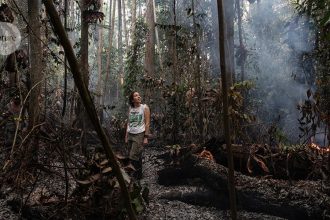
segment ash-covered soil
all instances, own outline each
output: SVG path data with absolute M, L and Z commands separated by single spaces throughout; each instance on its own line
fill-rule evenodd
M 165 199 L 166 195 L 172 192 L 185 194 L 187 192 L 202 191 L 206 189 L 202 182 L 186 182 L 181 182 L 177 185 L 173 184 L 168 186 L 163 185 L 158 182 L 158 172 L 167 166 L 163 158 L 164 153 L 166 153 L 166 149 L 162 147 L 146 147 L 144 152 L 143 169 L 143 177 L 140 182 L 143 187 L 147 187 L 149 190 L 149 198 L 146 205 L 146 209 L 139 219 L 154 220 L 170 220 L 175 219 L 179 220 L 194 219 L 198 220 L 202 219 L 213 220 L 230 219 L 230 211 L 221 207 L 221 204 L 215 204 L 214 201 L 210 201 L 208 205 L 198 205 L 195 203 L 185 202 L 179 198 L 180 199 Z M 34 219 L 43 219 L 43 216 L 52 216 L 45 208 L 42 203 L 32 205 L 32 206 L 22 212 L 28 212 L 28 215 L 21 215 L 19 210 L 16 208 L 21 206 L 17 202 L 17 194 L 13 196 L 10 186 L 2 185 L 0 191 L 0 220 L 5 219 L 11 220 L 24 219 L 33 219 L 34 213 L 37 217 Z M 240 210 L 238 213 L 238 219 L 258 219 L 262 220 L 267 219 L 272 219 L 279 220 L 285 218 L 282 218 L 261 213 L 256 213 Z M 63 191 L 64 186 L 63 185 L 63 181 L 46 178 L 41 178 L 38 189 L 42 185 L 53 186 L 53 191 Z M 31 198 L 35 198 L 34 201 L 41 201 L 37 198 L 39 194 L 45 195 L 52 194 L 51 191 L 39 193 L 37 191 L 30 194 Z M 69 194 L 73 191 L 76 186 L 72 176 L 70 185 Z M 225 202 L 226 198 L 222 199 L 220 194 L 217 200 L 220 203 Z M 62 219 L 77 219 L 76 217 L 69 215 Z M 29 216 L 29 218 L 22 218 L 22 216 Z M 50 200 L 55 197 L 49 196 Z M 51 184 L 57 182 L 62 184 Z M 4 158 L 0 158 L 3 162 Z M 58 190 L 59 186 L 62 190 Z
M 143 178 L 141 181 L 141 185 L 149 188 L 149 203 L 145 215 L 145 219 L 150 220 L 160 220 L 164 219 L 173 220 L 175 219 L 180 220 L 185 220 L 187 219 L 192 220 L 196 219 L 197 220 L 203 219 L 208 220 L 213 220 L 230 219 L 230 210 L 220 210 L 215 208 L 216 204 L 207 207 L 198 205 L 188 204 L 184 202 L 175 200 L 171 201 L 161 198 L 165 193 L 171 191 L 179 191 L 183 192 L 188 191 L 192 188 L 198 190 L 196 186 L 185 185 L 173 186 L 163 186 L 157 182 L 158 175 L 157 172 L 165 167 L 165 163 L 163 159 L 159 159 L 159 155 L 164 154 L 165 151 L 161 148 L 153 147 L 146 147 L 144 154 L 143 171 Z M 258 219 L 262 220 L 267 219 L 272 219 L 279 220 L 283 218 L 257 213 L 246 212 L 244 211 L 239 211 L 238 214 L 239 219 Z
M 1 195 L 0 200 L 0 219 L 3 220 L 17 220 L 19 219 L 19 215 L 13 211 L 11 207 L 7 204 L 8 200 L 3 196 L 5 195 Z

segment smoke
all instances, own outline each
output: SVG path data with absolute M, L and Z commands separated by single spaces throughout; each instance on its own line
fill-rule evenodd
M 262 0 L 260 1 L 241 1 L 243 4 L 243 16 L 242 20 L 243 38 L 244 45 L 248 52 L 247 59 L 245 63 L 246 80 L 251 80 L 255 82 L 256 87 L 250 94 L 249 100 L 252 100 L 252 111 L 261 121 L 270 126 L 275 124 L 284 136 L 292 143 L 297 143 L 299 140 L 299 128 L 298 119 L 300 115 L 296 105 L 307 98 L 306 93 L 308 89 L 314 90 L 314 66 L 311 52 L 314 47 L 314 26 L 313 22 L 306 18 L 298 15 L 293 5 L 286 0 Z M 210 76 L 217 79 L 220 76 L 219 55 L 219 36 L 218 23 L 217 2 L 204 0 L 198 1 L 194 0 L 195 19 L 203 33 L 200 39 L 199 46 L 204 55 L 210 63 Z M 192 7 L 192 1 L 177 1 L 176 10 L 177 25 L 179 25 L 183 28 L 178 32 L 178 36 L 185 34 L 184 30 L 192 30 L 193 28 L 191 9 Z M 234 40 L 236 54 L 239 47 L 237 19 L 237 14 L 235 14 Z M 240 67 L 237 62 L 235 67 L 236 79 L 240 79 Z
M 311 71 L 313 69 L 311 59 L 307 59 L 309 63 L 309 69 L 304 66 L 301 58 L 307 54 L 313 49 L 312 40 L 313 36 L 312 27 L 312 23 L 305 18 L 297 17 L 293 7 L 288 1 L 280 0 L 263 0 L 258 4 L 249 4 L 244 19 L 245 42 L 249 52 L 247 63 L 248 78 L 256 81 L 256 89 L 253 93 L 260 102 L 259 108 L 254 111 L 264 122 L 276 123 L 290 142 L 297 142 L 299 133 L 298 122 L 299 113 L 296 107 L 298 103 L 306 98 L 306 90 L 312 86 Z
M 298 15 L 292 4 L 285 0 L 262 0 L 251 3 L 247 1 L 243 1 L 243 16 L 242 20 L 243 36 L 243 43 L 248 52 L 247 59 L 245 63 L 246 79 L 254 81 L 257 87 L 250 94 L 250 100 L 253 100 L 253 113 L 259 117 L 259 119 L 267 125 L 276 125 L 284 136 L 292 143 L 298 142 L 300 133 L 299 128 L 298 119 L 300 115 L 296 105 L 307 98 L 306 93 L 307 89 L 314 89 L 314 70 L 312 57 L 310 53 L 313 49 L 314 27 L 313 22 L 306 18 Z M 219 54 L 219 38 L 217 6 L 216 1 L 195 1 L 195 5 L 196 15 L 200 15 L 205 14 L 205 16 L 198 16 L 197 22 L 203 31 L 203 35 L 199 46 L 210 62 L 210 76 L 216 78 L 220 77 Z M 177 19 L 177 23 L 188 28 L 192 29 L 192 18 L 183 13 L 178 13 Z M 191 6 L 191 1 L 178 1 L 177 9 L 189 9 Z M 239 45 L 237 19 L 235 19 L 234 35 L 235 49 L 237 49 Z M 236 64 L 235 69 L 236 75 L 236 79 L 240 79 L 240 66 Z

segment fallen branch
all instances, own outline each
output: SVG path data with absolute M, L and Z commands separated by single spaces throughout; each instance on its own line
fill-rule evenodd
M 115 174 L 120 185 L 128 215 L 130 219 L 135 220 L 136 216 L 134 210 L 132 206 L 131 199 L 121 170 L 119 164 L 116 159 L 108 138 L 103 129 L 101 125 L 94 105 L 89 91 L 88 90 L 88 85 L 85 84 L 75 55 L 69 39 L 68 38 L 52 0 L 43 0 L 48 15 L 60 42 L 64 50 L 73 75 L 73 77 L 86 111 L 90 119 L 93 124 L 98 135 L 99 136 L 107 156 L 113 168 Z

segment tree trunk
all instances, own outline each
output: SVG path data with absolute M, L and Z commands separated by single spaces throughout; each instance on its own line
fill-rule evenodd
M 201 53 L 199 47 L 200 41 L 199 36 L 201 35 L 197 29 L 196 18 L 195 12 L 196 14 L 194 0 L 191 1 L 192 7 L 192 16 L 193 20 L 194 36 L 194 45 L 195 49 L 194 60 L 193 59 L 194 65 L 194 86 L 196 91 L 197 101 L 197 105 L 199 110 L 197 114 L 197 118 L 198 122 L 197 124 L 199 129 L 199 141 L 201 144 L 204 140 L 204 134 L 203 109 L 203 105 L 201 99 L 202 95 L 201 80 L 201 64 L 200 55 Z
M 220 61 L 221 70 L 222 88 L 223 110 L 224 131 L 225 135 L 226 145 L 228 149 L 228 165 L 229 169 L 228 176 L 229 198 L 230 202 L 231 214 L 232 219 L 237 219 L 237 213 L 235 193 L 234 170 L 232 150 L 231 143 L 231 129 L 229 112 L 228 91 L 228 85 L 231 83 L 228 83 L 230 73 L 230 69 L 227 68 L 226 57 L 226 45 L 225 41 L 226 37 L 226 29 L 224 13 L 223 0 L 218 0 L 218 17 L 219 29 L 219 33 Z
M 89 41 L 88 33 L 89 25 L 87 19 L 86 21 L 87 1 L 89 0 L 80 0 L 81 14 L 81 26 L 80 47 L 80 64 L 83 81 L 87 88 L 88 88 L 89 84 L 89 72 L 88 55 L 89 57 L 88 50 L 88 39 Z M 84 134 L 82 139 L 83 144 L 82 145 L 82 151 L 85 156 L 87 156 L 87 150 L 86 152 L 87 144 L 86 133 L 88 121 L 86 113 L 81 100 L 79 101 L 78 110 L 78 114 L 76 115 L 80 115 L 80 117 L 82 124 L 83 134 Z
M 157 49 L 159 60 L 160 70 L 162 74 L 163 72 L 163 63 L 161 51 L 161 47 L 159 38 L 159 34 L 158 29 L 156 24 L 157 24 L 156 8 L 156 4 L 155 0 L 153 0 L 154 17 L 155 29 L 155 36 L 157 45 Z M 161 73 L 162 78 L 163 77 Z
M 176 0 L 173 0 L 173 23 L 172 37 L 171 35 L 172 40 L 170 46 L 170 55 L 171 53 L 173 63 L 172 68 L 172 74 L 173 82 L 177 90 L 178 79 L 177 76 L 178 69 L 177 66 L 177 31 L 176 24 L 177 26 L 176 11 Z M 178 98 L 177 97 L 177 92 L 175 92 L 173 104 L 174 111 L 173 126 L 172 134 L 173 144 L 176 144 L 177 142 L 178 127 L 177 122 L 178 111 L 177 102 Z
M 64 86 L 63 101 L 62 116 L 66 115 L 65 114 L 66 107 L 67 103 L 67 70 L 68 72 L 67 65 L 67 61 L 65 53 L 64 56 Z M 67 32 L 68 23 L 67 21 L 68 13 L 68 0 L 64 0 L 64 27 Z
M 61 44 L 63 47 L 67 56 L 68 61 L 72 71 L 74 80 L 89 117 L 92 122 L 99 137 L 101 141 L 107 156 L 111 164 L 118 181 L 121 188 L 127 211 L 130 219 L 133 220 L 137 219 L 134 211 L 132 205 L 130 196 L 123 177 L 122 172 L 113 152 L 111 147 L 110 142 L 101 125 L 98 119 L 96 111 L 90 94 L 87 86 L 84 82 L 80 68 L 72 47 L 70 42 L 60 21 L 60 19 L 51 0 L 43 0 L 44 3 L 52 24 Z
M 126 7 L 125 0 L 122 0 L 123 16 L 123 25 L 125 37 L 125 45 L 127 49 L 129 45 L 129 34 L 128 32 L 126 22 L 127 24 L 126 17 Z
M 131 11 L 132 17 L 131 30 L 132 42 L 136 42 L 134 40 L 136 25 L 136 19 L 137 9 L 136 5 L 137 7 L 136 3 L 137 5 L 136 1 L 138 0 L 132 0 L 132 7 Z
M 41 91 L 41 87 L 43 78 L 42 69 L 42 55 L 41 36 L 40 32 L 41 24 L 39 15 L 41 3 L 39 0 L 29 0 L 28 3 L 28 11 L 29 23 L 31 30 L 29 35 L 30 47 L 30 56 L 29 54 L 30 62 L 30 71 L 29 71 L 31 79 L 31 89 L 32 89 L 29 100 L 29 106 L 28 110 L 29 114 L 29 130 L 30 130 L 39 123 L 40 111 L 39 99 Z
M 118 0 L 118 47 L 119 65 L 119 74 L 118 72 L 119 80 L 118 79 L 116 83 L 117 83 L 117 88 L 116 93 L 117 101 L 119 101 L 119 93 L 120 89 L 124 82 L 123 63 L 123 48 L 122 29 L 122 9 L 121 0 Z
M 155 73 L 154 66 L 155 42 L 155 30 L 154 13 L 154 9 L 153 0 L 147 0 L 146 19 L 146 21 L 148 28 L 146 36 L 146 52 L 145 56 L 144 67 L 145 73 L 147 76 L 154 77 Z
M 109 21 L 110 25 L 109 32 L 108 40 L 109 38 L 108 44 L 108 48 L 106 66 L 106 76 L 105 76 L 103 92 L 102 91 L 103 96 L 107 96 L 110 97 L 110 95 L 111 94 L 107 93 L 107 85 L 109 84 L 108 79 L 109 81 L 110 71 L 111 53 L 112 45 L 113 41 L 114 29 L 115 20 L 116 8 L 116 0 L 113 0 L 112 11 L 111 13 L 111 8 L 110 6 L 109 13 Z M 104 105 L 105 98 L 106 97 L 103 97 L 103 103 Z
M 142 14 L 142 6 L 141 1 L 137 1 L 137 8 L 138 6 L 137 11 L 138 17 L 144 16 Z
M 148 27 L 146 35 L 146 43 L 145 41 L 146 49 L 144 63 L 144 75 L 152 78 L 155 77 L 155 70 L 154 66 L 155 66 L 154 60 L 155 48 L 155 30 L 154 13 L 154 9 L 153 0 L 147 0 L 146 17 L 146 22 Z M 147 86 L 145 92 L 145 96 L 146 102 L 149 102 L 152 97 L 151 88 Z
M 88 57 L 88 33 L 89 25 L 85 17 L 86 15 L 85 11 L 87 10 L 87 0 L 80 0 L 81 14 L 81 33 L 80 52 L 80 56 L 81 54 L 80 61 L 81 71 L 83 75 L 84 82 L 88 88 L 89 82 L 89 76 Z
M 99 116 L 102 124 L 103 119 L 103 115 L 102 98 L 102 69 L 103 45 L 103 27 L 99 26 L 98 27 L 98 44 L 97 57 L 98 73 L 97 92 L 98 99 Z M 100 0 L 100 4 L 101 6 L 100 11 L 102 11 L 103 4 L 103 0 Z
M 232 0 L 224 0 L 224 17 L 226 24 L 226 31 L 225 40 L 224 38 L 226 45 L 226 57 L 227 57 L 226 61 L 226 65 L 229 73 L 227 77 L 228 88 L 232 85 L 235 80 L 235 76 L 234 57 L 234 1 Z
M 327 147 L 330 147 L 330 122 L 329 120 L 327 126 L 326 124 L 327 128 L 327 132 L 328 132 L 327 134 L 328 144 L 329 146 Z M 329 173 L 327 179 L 330 183 L 330 154 L 329 152 L 328 159 L 328 171 Z
M 239 55 L 237 59 L 239 59 L 238 65 L 241 67 L 241 79 L 239 80 L 244 81 L 245 79 L 245 67 L 244 69 L 245 61 L 245 55 L 246 51 L 243 42 L 242 25 L 242 10 L 240 2 L 242 0 L 236 0 L 237 19 L 238 30 L 239 38 Z

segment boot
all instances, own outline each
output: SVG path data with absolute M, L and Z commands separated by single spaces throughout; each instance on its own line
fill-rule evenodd
M 139 180 L 142 178 L 142 159 L 141 159 L 137 161 L 133 160 L 131 162 L 133 166 L 134 166 L 136 170 L 133 174 L 133 177 Z

